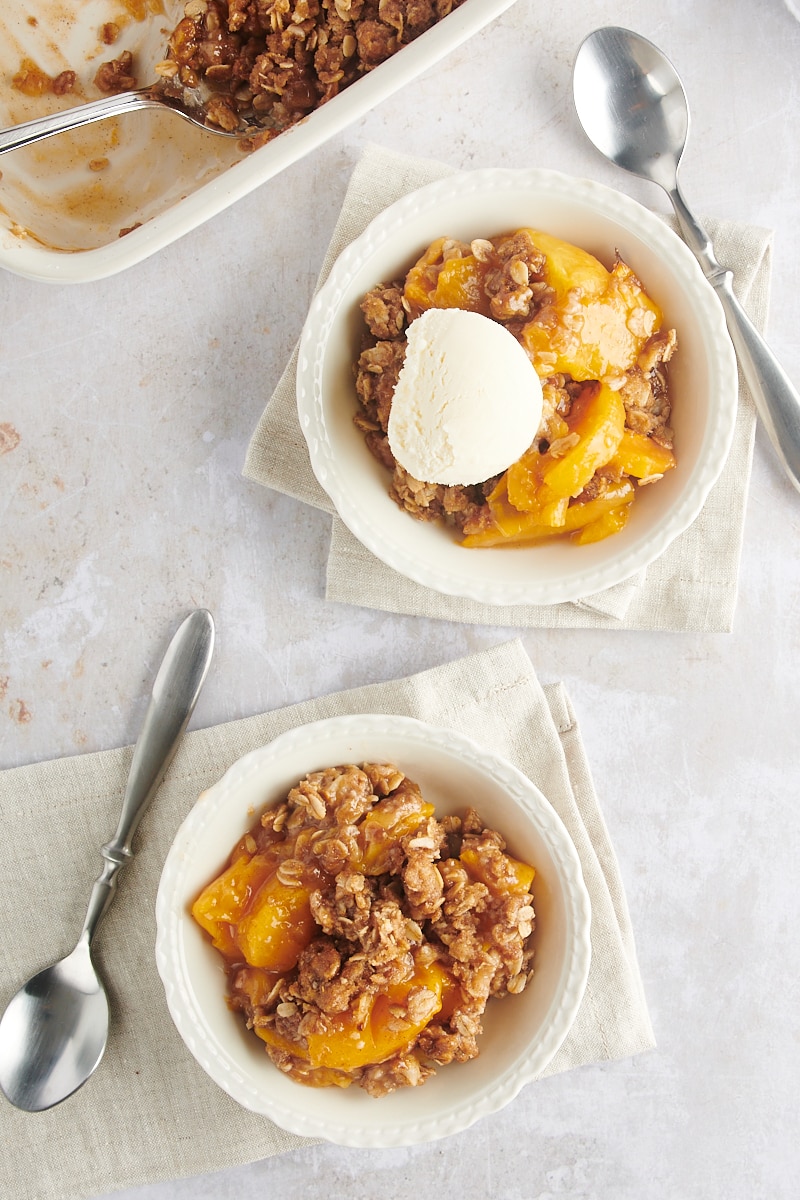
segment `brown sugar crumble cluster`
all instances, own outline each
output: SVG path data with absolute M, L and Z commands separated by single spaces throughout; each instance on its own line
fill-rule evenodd
M 38 67 L 34 61 L 26 57 L 21 62 L 19 71 L 12 77 L 12 87 L 26 96 L 37 97 L 49 93 L 61 96 L 72 92 L 76 81 L 76 72 L 71 70 L 65 70 L 52 77 Z
M 392 55 L 458 7 L 463 0 L 195 0 L 187 0 L 185 15 L 170 36 L 167 56 L 156 68 L 166 85 L 177 90 L 196 89 L 203 81 L 213 91 L 204 111 L 207 123 L 235 132 L 244 116 L 264 129 L 249 139 L 249 149 L 263 144 L 304 117 Z
M 463 0 L 186 0 L 184 15 L 170 35 L 166 55 L 155 67 L 163 92 L 201 110 L 206 124 L 231 133 L 248 127 L 241 146 L 245 150 L 256 149 L 299 121 L 459 7 Z M 31 60 L 25 59 L 11 82 L 16 89 L 31 96 L 72 92 L 76 79 L 75 71 L 64 71 L 53 80 Z M 107 96 L 138 87 L 137 72 L 131 51 L 123 51 L 118 57 L 102 63 L 94 75 L 94 85 Z M 112 46 L 120 35 L 120 26 L 109 21 L 98 30 L 101 43 Z M 201 86 L 206 94 L 201 106 L 198 97 Z
M 101 64 L 94 77 L 94 82 L 98 89 L 105 94 L 113 94 L 134 89 L 137 85 L 137 78 L 134 72 L 133 57 L 130 51 L 124 51 L 119 57 Z
M 224 871 L 198 897 L 191 912 L 227 961 L 231 1008 L 241 1012 L 279 1069 L 296 1081 L 313 1086 L 359 1086 L 374 1097 L 424 1082 L 440 1066 L 476 1058 L 486 1002 L 522 991 L 532 973 L 534 916 L 532 892 L 533 868 L 507 855 L 501 834 L 485 827 L 474 809 L 438 819 L 416 785 L 391 763 L 334 766 L 308 775 L 237 844 Z
M 65 70 L 52 77 L 42 70 L 32 59 L 23 58 L 18 71 L 12 78 L 12 88 L 28 96 L 42 96 L 48 93 L 62 96 L 74 92 L 78 74 L 73 69 Z M 103 93 L 109 94 L 136 88 L 137 80 L 133 71 L 133 56 L 127 50 L 116 59 L 101 64 L 94 77 L 95 86 Z M 119 26 L 109 21 L 100 29 L 100 40 L 107 45 L 114 44 L 120 32 Z

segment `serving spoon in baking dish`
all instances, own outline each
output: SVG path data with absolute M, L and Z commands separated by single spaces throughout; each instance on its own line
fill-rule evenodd
M 732 273 L 717 262 L 709 236 L 687 206 L 678 184 L 678 172 L 689 129 L 689 108 L 682 82 L 670 61 L 650 41 L 626 29 L 612 26 L 597 29 L 584 40 L 577 54 L 573 74 L 574 101 L 581 124 L 592 143 L 609 160 L 635 175 L 662 186 L 671 200 L 684 239 L 697 258 L 706 277 L 722 303 L 731 339 L 757 408 L 781 464 L 795 488 L 800 489 L 800 395 L 734 295 Z
M 147 87 L 114 94 L 22 123 L 0 131 L 0 154 L 17 149 L 48 137 L 121 115 L 127 112 L 148 108 L 167 109 L 197 127 L 220 136 L 238 139 L 252 134 L 263 133 L 265 127 L 243 121 L 232 131 L 206 122 L 205 104 L 190 105 L 186 100 L 170 94 L 157 83 Z
M 90 957 L 93 935 L 116 893 L 118 872 L 132 856 L 130 844 L 137 826 L 159 786 L 191 716 L 210 665 L 214 641 L 214 623 L 210 613 L 201 609 L 193 611 L 182 623 L 171 642 L 157 674 L 141 732 L 133 753 L 120 818 L 114 838 L 100 849 L 106 863 L 92 890 L 84 925 L 75 949 L 65 958 L 36 974 L 13 997 L 0 1020 L 0 1087 L 12 1104 L 25 1111 L 43 1111 L 61 1102 L 77 1090 L 96 1069 L 105 1051 L 109 1025 L 109 1008 L 106 992 Z

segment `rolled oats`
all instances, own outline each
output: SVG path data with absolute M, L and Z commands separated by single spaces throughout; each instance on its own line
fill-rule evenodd
M 169 37 L 167 61 L 174 63 L 174 69 L 157 71 L 169 88 L 196 90 L 205 79 L 214 91 L 206 107 L 206 121 L 226 129 L 239 129 L 242 116 L 258 128 L 241 139 L 243 148 L 255 149 L 302 119 L 449 14 L 464 0 L 436 0 L 436 4 L 415 0 L 187 0 L 184 15 Z

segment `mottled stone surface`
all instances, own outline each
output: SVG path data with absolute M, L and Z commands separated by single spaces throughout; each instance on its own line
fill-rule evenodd
M 510 632 L 399 617 L 327 604 L 323 597 L 328 518 L 240 478 L 247 440 L 296 340 L 350 171 L 367 142 L 440 158 L 458 167 L 541 166 L 596 178 L 664 210 L 661 194 L 603 164 L 578 129 L 571 103 L 570 67 L 582 36 L 604 22 L 632 26 L 661 45 L 675 62 L 690 93 L 694 121 L 682 184 L 696 209 L 776 230 L 769 338 L 791 376 L 800 383 L 800 242 L 796 206 L 800 165 L 800 25 L 778 0 L 748 4 L 701 0 L 690 6 L 587 0 L 556 6 L 521 0 L 505 16 L 412 86 L 224 214 L 121 277 L 68 289 L 0 277 L 0 768 L 120 745 L 136 738 L 150 680 L 177 616 L 193 605 L 207 605 L 218 619 L 218 652 L 194 722 L 204 726 L 345 687 L 410 673 L 504 639 Z M 783 479 L 759 429 L 744 541 L 740 600 L 734 633 L 716 636 L 536 631 L 523 639 L 543 682 L 563 678 L 575 705 L 625 881 L 659 1049 L 639 1060 L 586 1069 L 531 1086 L 506 1110 L 457 1138 L 407 1150 L 374 1153 L 319 1146 L 216 1176 L 125 1192 L 123 1200 L 251 1200 L 264 1196 L 367 1200 L 437 1195 L 467 1200 L 581 1197 L 602 1200 L 789 1198 L 795 1194 L 800 1167 L 796 1131 L 800 1033 L 796 997 L 800 958 L 796 900 L 800 599 L 800 498 Z

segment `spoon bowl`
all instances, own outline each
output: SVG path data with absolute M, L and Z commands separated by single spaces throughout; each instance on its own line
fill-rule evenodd
M 104 1055 L 109 1027 L 109 1008 L 106 993 L 92 962 L 91 947 L 94 934 L 116 893 L 118 872 L 132 856 L 131 840 L 174 755 L 197 700 L 209 666 L 214 644 L 214 624 L 210 612 L 197 609 L 184 620 L 170 643 L 154 683 L 152 696 L 133 755 L 116 835 L 100 850 L 105 861 L 104 870 L 94 884 L 80 938 L 71 954 L 33 976 L 13 997 L 0 1020 L 0 1087 L 10 1102 L 20 1109 L 33 1112 L 46 1110 L 72 1095 L 92 1075 Z
M 576 58 L 573 74 L 573 93 L 578 118 L 591 141 L 606 158 L 624 169 L 663 188 L 669 195 L 683 236 L 721 302 L 743 374 L 784 471 L 795 488 L 800 491 L 800 395 L 744 311 L 733 291 L 733 274 L 716 260 L 711 240 L 684 200 L 678 181 L 679 166 L 689 132 L 689 108 L 684 88 L 674 67 L 658 48 L 640 35 L 612 25 L 596 30 L 583 41 Z
M 2 1023 L 3 1056 L 0 1065 L 0 1085 L 7 1096 L 19 1107 L 29 1111 L 42 1111 L 68 1097 L 92 1074 L 102 1059 L 107 1041 L 109 1009 L 105 990 L 93 967 L 88 940 L 82 939 L 70 955 L 38 973 L 17 992 L 5 1012 Z
M 619 28 L 608 28 L 591 35 L 582 45 L 575 63 L 573 86 L 576 109 L 583 128 L 596 147 L 610 160 L 630 172 L 653 181 L 668 190 L 674 183 L 678 165 L 687 140 L 690 121 L 688 105 L 682 82 L 671 63 L 648 41 Z

